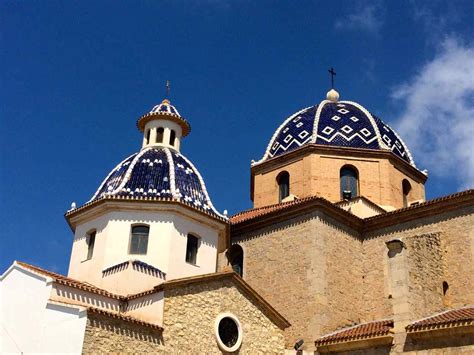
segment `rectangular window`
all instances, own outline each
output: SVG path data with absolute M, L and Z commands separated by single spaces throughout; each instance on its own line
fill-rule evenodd
M 147 250 L 149 231 L 149 226 L 132 226 L 132 232 L 129 251 L 130 254 L 138 254 L 143 255 L 147 254 Z
M 190 234 L 189 233 L 187 237 L 186 258 L 186 262 L 190 263 L 195 265 L 197 260 L 197 255 L 199 240 L 197 237 Z
M 94 248 L 95 243 L 96 231 L 92 232 L 88 235 L 88 245 L 87 260 L 88 260 L 92 259 Z

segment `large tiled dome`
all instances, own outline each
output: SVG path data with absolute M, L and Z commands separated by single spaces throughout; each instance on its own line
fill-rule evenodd
M 398 157 L 415 167 L 414 161 L 409 150 L 402 140 L 393 129 L 376 116 L 372 114 L 362 106 L 354 102 L 324 100 L 319 104 L 302 110 L 288 117 L 275 132 L 262 159 L 254 164 L 256 164 L 291 151 L 308 144 L 314 144 L 343 147 L 385 150 L 390 150 Z
M 151 198 L 155 200 L 176 200 L 198 209 L 220 217 L 223 217 L 214 207 L 209 197 L 203 180 L 199 172 L 187 158 L 175 150 L 165 147 L 148 147 L 128 157 L 116 166 L 107 176 L 89 202 L 108 197 Z

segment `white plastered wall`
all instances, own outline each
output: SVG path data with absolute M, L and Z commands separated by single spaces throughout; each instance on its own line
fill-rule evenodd
M 145 125 L 144 134 L 143 144 L 142 148 L 146 147 L 155 146 L 164 146 L 173 148 L 179 151 L 180 147 L 180 143 L 182 135 L 182 129 L 180 125 L 172 121 L 167 120 L 163 119 L 156 119 L 149 122 Z M 163 143 L 156 143 L 157 129 L 160 127 L 164 128 Z M 169 144 L 170 138 L 171 130 L 174 130 L 176 135 L 175 142 L 173 146 Z M 147 145 L 146 139 L 146 135 L 148 130 L 150 130 L 150 140 Z
M 219 234 L 218 228 L 181 214 L 177 211 L 140 211 L 111 211 L 79 224 L 76 227 L 68 276 L 120 294 L 129 294 L 150 288 L 149 281 L 139 277 L 122 283 L 119 289 L 112 290 L 110 283 L 104 281 L 107 276 L 103 277 L 102 270 L 126 261 L 136 259 L 144 262 L 159 269 L 166 274 L 166 280 L 215 272 L 216 268 L 217 250 Z M 131 234 L 131 227 L 137 224 L 145 224 L 150 226 L 147 253 L 143 255 L 129 254 L 129 246 Z M 200 238 L 196 265 L 188 264 L 185 259 L 188 232 Z M 93 229 L 97 230 L 93 256 L 91 260 L 85 260 L 87 255 L 87 240 L 85 236 Z M 156 277 L 156 284 L 162 283 L 160 279 Z M 118 275 L 114 273 L 114 279 L 118 280 Z M 144 284 L 133 284 L 131 282 Z
M 55 305 L 48 302 L 51 292 L 52 284 L 48 278 L 39 276 L 14 265 L 0 278 L 0 320 L 1 324 L 0 337 L 0 353 L 71 353 L 80 354 L 82 350 L 84 335 L 87 319 L 86 312 L 76 308 Z

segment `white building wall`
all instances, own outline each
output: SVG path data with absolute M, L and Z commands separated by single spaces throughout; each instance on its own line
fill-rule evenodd
M 86 313 L 67 307 L 60 307 L 48 305 L 48 300 L 51 294 L 52 284 L 45 278 L 24 270 L 17 266 L 13 266 L 0 277 L 0 320 L 1 324 L 0 337 L 0 353 L 72 353 L 79 354 L 82 350 L 85 329 L 87 320 Z
M 137 259 L 159 269 L 166 274 L 166 280 L 214 272 L 216 271 L 217 249 L 219 234 L 218 228 L 181 214 L 177 211 L 138 211 L 113 211 L 109 212 L 80 224 L 76 228 L 68 276 L 107 289 L 107 283 L 102 276 L 102 270 L 129 260 Z M 131 227 L 137 224 L 145 224 L 150 226 L 147 255 L 128 254 L 131 234 Z M 200 237 L 200 241 L 196 265 L 191 265 L 185 261 L 187 238 L 188 232 Z M 87 243 L 86 234 L 93 229 L 97 230 L 93 258 L 85 261 L 87 253 Z M 121 287 L 121 294 L 134 293 L 140 286 L 129 284 L 132 291 L 127 292 Z M 143 278 L 137 278 L 131 281 L 137 283 L 143 282 Z M 149 285 L 144 284 L 142 290 L 149 289 Z M 114 279 L 120 276 L 115 273 Z M 156 285 L 161 282 L 157 279 Z M 127 283 L 131 282 L 127 279 Z

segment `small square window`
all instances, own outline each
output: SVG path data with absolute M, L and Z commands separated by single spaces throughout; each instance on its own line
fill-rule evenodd
M 147 254 L 147 250 L 149 231 L 149 226 L 133 226 L 132 229 L 132 233 L 130 243 L 129 254 L 136 254 L 143 255 Z

